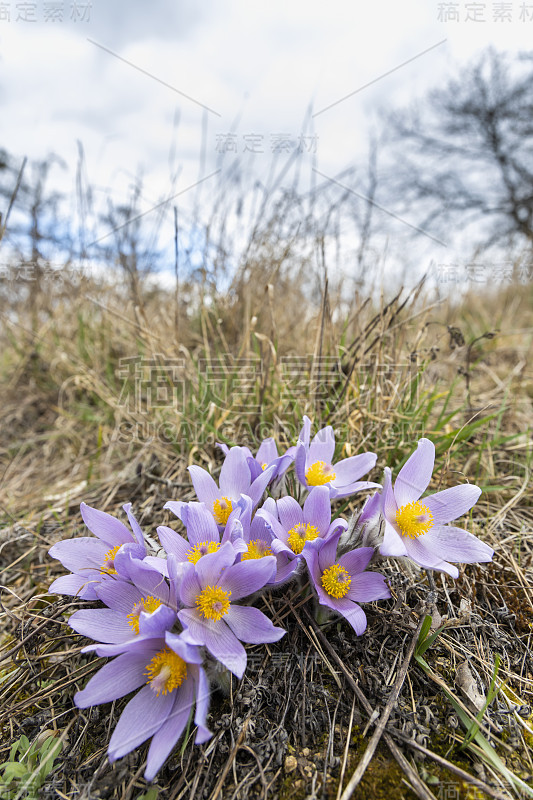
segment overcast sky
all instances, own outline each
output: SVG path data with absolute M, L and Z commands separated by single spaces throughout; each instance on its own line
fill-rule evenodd
M 357 0 L 247 2 L 243 0 L 154 0 L 94 0 L 90 2 L 0 2 L 0 145 L 17 157 L 43 158 L 54 151 L 69 165 L 69 171 L 56 170 L 52 183 L 72 191 L 79 141 L 84 148 L 87 179 L 101 196 L 123 201 L 140 169 L 143 176 L 142 211 L 180 191 L 179 204 L 186 205 L 188 187 L 204 179 L 205 199 L 231 161 L 242 160 L 250 181 L 267 182 L 271 169 L 292 151 L 298 150 L 302 173 L 314 166 L 324 175 L 333 177 L 366 153 L 368 132 L 379 126 L 376 109 L 404 105 L 430 88 L 443 84 L 458 65 L 489 45 L 517 53 L 532 47 L 533 0 L 504 2 L 438 2 L 434 0 Z M 472 21 L 473 5 L 482 20 Z

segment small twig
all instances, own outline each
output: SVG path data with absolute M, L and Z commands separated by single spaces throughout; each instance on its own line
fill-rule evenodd
M 382 736 L 390 714 L 396 702 L 404 682 L 408 667 L 414 652 L 425 616 L 421 615 L 417 628 L 412 638 L 406 655 L 401 666 L 394 684 L 391 694 L 383 711 L 369 743 L 358 765 L 342 795 L 340 800 L 349 800 L 364 774 L 372 758 Z
M 468 773 L 447 760 L 419 744 L 394 728 L 388 728 L 383 737 L 392 754 L 407 774 L 407 771 L 401 761 L 403 754 L 393 740 L 392 736 L 399 738 L 408 745 L 418 750 L 465 781 L 480 789 L 496 800 L 509 800 L 507 798 L 484 782 Z M 341 669 L 352 690 L 357 697 L 365 711 L 371 717 L 373 709 L 351 674 L 346 668 L 341 659 L 320 630 L 307 610 L 305 610 L 317 635 L 324 647 Z M 418 778 L 418 776 L 406 761 L 409 770 Z M 413 778 L 413 786 L 418 796 L 422 796 L 416 789 Z M 422 784 L 424 792 L 430 791 Z
M 398 738 L 406 744 L 422 753 L 463 780 L 478 788 L 488 795 L 498 800 L 507 800 L 507 798 L 499 792 L 491 787 L 483 781 L 475 777 L 446 759 L 421 745 L 401 732 L 393 728 L 389 728 L 387 733 Z
M 0 662 L 1 662 L 10 658 L 18 652 L 29 640 L 43 629 L 52 621 L 56 621 L 54 617 L 47 617 L 44 622 L 28 634 L 16 645 L 2 655 L 0 655 Z M 62 607 L 58 612 L 58 614 L 64 612 Z
M 389 735 L 385 732 L 383 737 L 391 753 L 411 783 L 413 790 L 421 800 L 435 800 L 434 796 L 424 783 L 421 780 L 417 773 L 411 766 L 399 748 Z M 352 690 L 370 719 L 373 713 L 373 709 L 366 697 L 336 652 L 317 625 L 307 609 L 304 609 L 317 636 L 325 648 L 341 669 Z
M 244 722 L 240 733 L 233 749 L 231 752 L 219 778 L 212 794 L 209 800 L 216 800 L 221 791 L 228 772 L 234 761 L 237 753 L 241 746 L 246 734 L 250 719 L 248 716 Z
M 339 779 L 338 789 L 337 796 L 336 800 L 340 800 L 339 799 L 341 792 L 346 766 L 351 737 L 351 733 L 352 729 L 355 706 L 355 694 L 353 700 L 347 735 L 343 757 Z

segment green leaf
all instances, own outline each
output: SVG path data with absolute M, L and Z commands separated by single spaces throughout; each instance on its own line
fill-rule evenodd
M 29 774 L 26 765 L 18 762 L 7 762 L 5 766 L 3 777 L 4 781 L 8 783 L 12 782 L 16 778 L 20 779 Z
M 152 787 L 136 799 L 138 800 L 157 800 L 158 792 L 158 787 Z

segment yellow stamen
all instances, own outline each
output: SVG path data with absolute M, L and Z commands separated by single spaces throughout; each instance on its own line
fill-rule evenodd
M 216 500 L 213 505 L 213 514 L 218 525 L 225 525 L 232 511 L 232 502 L 228 497 L 223 497 Z
M 216 552 L 219 548 L 221 544 L 211 541 L 209 542 L 202 542 L 195 545 L 188 551 L 187 556 L 188 561 L 194 564 L 198 562 L 201 557 L 207 554 Z
M 324 570 L 321 578 L 321 582 L 323 587 L 328 594 L 337 599 L 344 597 L 350 588 L 352 579 L 346 569 L 339 564 L 335 564 Z
M 416 500 L 416 502 L 412 502 L 400 507 L 396 513 L 395 520 L 403 535 L 413 539 L 428 532 L 433 526 L 433 517 L 429 508 Z
M 139 617 L 141 612 L 152 613 L 162 604 L 162 601 L 157 599 L 152 596 L 147 596 L 146 598 L 142 598 L 139 602 L 134 604 L 133 608 L 130 614 L 127 615 L 128 623 L 137 636 L 139 633 Z
M 271 556 L 273 555 L 272 551 L 264 540 L 258 539 L 256 540 L 250 540 L 248 544 L 248 550 L 241 555 L 241 561 L 252 559 L 258 559 L 267 556 Z
M 114 559 L 121 545 L 117 545 L 111 549 L 106 553 L 104 557 L 104 561 L 100 570 L 101 574 L 118 574 L 114 568 Z
M 287 543 L 294 553 L 299 554 L 301 553 L 307 541 L 311 541 L 320 536 L 319 530 L 314 526 L 304 523 L 299 523 L 288 531 L 288 538 Z
M 148 683 L 157 695 L 161 694 L 165 695 L 170 692 L 179 687 L 187 677 L 187 666 L 185 661 L 167 646 L 154 656 L 148 665 L 144 674 L 148 677 Z
M 229 610 L 230 606 L 230 601 L 231 591 L 226 591 L 218 586 L 207 586 L 197 597 L 195 602 L 198 609 L 206 619 L 210 619 L 216 621 L 220 620 Z
M 263 471 L 267 468 L 268 464 L 265 462 L 266 463 L 262 463 L 261 467 Z
M 323 461 L 317 461 L 309 467 L 305 474 L 306 480 L 308 485 L 313 486 L 323 485 L 335 479 L 336 475 L 331 464 L 327 464 Z

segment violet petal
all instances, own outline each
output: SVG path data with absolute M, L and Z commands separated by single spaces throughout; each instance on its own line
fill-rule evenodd
M 436 556 L 449 561 L 463 563 L 471 563 L 486 562 L 491 561 L 495 551 L 488 545 L 469 532 L 454 526 L 436 526 L 419 538 L 420 543 L 430 552 Z
M 235 562 L 236 552 L 231 542 L 227 542 L 219 548 L 219 550 L 213 553 L 209 553 L 201 557 L 195 566 L 199 581 L 202 587 L 209 585 L 211 586 L 217 584 L 221 572 Z
M 169 527 L 163 526 L 159 526 L 157 529 L 157 533 L 162 546 L 167 554 L 174 554 L 178 560 L 183 561 L 187 560 L 187 554 L 191 548 L 191 544 L 186 539 Z
M 327 426 L 317 432 L 309 447 L 307 457 L 307 462 L 308 466 L 321 461 L 328 465 L 332 465 L 335 447 L 335 439 L 332 426 Z
M 335 477 L 334 482 L 336 488 L 340 489 L 356 482 L 364 475 L 374 468 L 378 456 L 374 453 L 366 452 L 361 454 L 344 459 L 338 462 L 334 465 Z
M 346 596 L 351 600 L 358 602 L 369 602 L 382 599 L 388 599 L 391 595 L 390 590 L 385 581 L 384 576 L 378 573 L 366 572 L 354 575 L 353 574 L 350 588 Z
M 270 619 L 258 609 L 252 606 L 240 606 L 231 604 L 230 608 L 224 619 L 229 627 L 237 637 L 238 639 L 247 643 L 257 644 L 278 641 L 286 632 L 284 629 L 274 626 Z
M 232 447 L 225 459 L 221 469 L 219 482 L 220 488 L 220 495 L 235 499 L 242 494 L 248 494 L 248 490 L 251 482 L 250 470 L 247 463 L 245 451 L 240 447 Z
M 52 546 L 48 552 L 54 558 L 60 561 L 65 568 L 73 572 L 81 573 L 87 575 L 89 580 L 95 569 L 100 575 L 100 570 L 104 563 L 105 555 L 111 550 L 106 543 L 98 539 L 90 537 L 80 537 L 73 539 L 69 539 L 58 542 Z
M 240 562 L 226 568 L 219 579 L 217 584 L 225 591 L 231 591 L 231 602 L 235 601 L 248 596 L 259 590 L 274 576 L 276 569 L 276 559 L 272 556 L 266 556 L 259 559 L 251 559 Z
M 202 590 L 194 565 L 190 562 L 186 562 L 182 575 L 181 582 L 179 589 L 180 599 L 184 606 L 189 607 L 194 607 L 196 599 Z
M 246 651 L 222 618 L 217 621 L 206 619 L 197 610 L 189 609 L 183 609 L 178 615 L 183 624 L 188 626 L 187 636 L 189 640 L 206 646 L 210 653 L 239 678 L 243 675 L 246 665 Z
M 367 621 L 365 613 L 357 604 L 346 597 L 342 598 L 336 599 L 332 607 L 345 618 L 355 631 L 357 635 L 362 635 L 366 629 Z
M 99 581 L 75 574 L 70 574 L 61 576 L 54 581 L 50 586 L 48 590 L 49 594 L 68 595 L 78 597 L 91 601 L 98 599 L 94 588 L 99 585 Z
M 107 608 L 105 609 L 83 609 L 76 612 L 70 617 L 68 623 L 75 631 L 96 641 L 103 643 L 115 643 L 130 639 L 135 635 L 124 614 Z
M 303 512 L 303 518 L 305 522 L 314 526 L 324 535 L 327 531 L 331 521 L 331 506 L 330 493 L 327 486 L 316 486 L 310 492 L 304 503 Z
M 284 529 L 287 531 L 291 530 L 295 526 L 304 522 L 304 518 L 302 509 L 297 501 L 292 497 L 286 496 L 281 498 L 277 502 L 277 509 L 280 522 Z
M 124 653 L 102 667 L 89 681 L 86 687 L 74 695 L 74 702 L 80 708 L 85 708 L 95 705 L 109 702 L 122 697 L 146 683 L 145 673 L 147 661 L 146 651 L 138 653 Z
M 219 498 L 221 494 L 212 476 L 204 469 L 196 465 L 188 466 L 188 468 L 194 488 L 199 500 L 205 503 L 210 512 L 213 508 L 214 502 Z M 167 502 L 165 507 L 173 510 Z
M 431 541 L 431 538 L 426 545 L 423 540 L 425 536 L 423 536 L 413 539 L 404 536 L 404 540 L 408 557 L 424 569 L 434 569 L 445 572 L 455 579 L 459 574 L 458 568 L 450 564 L 439 554 L 433 552 L 428 545 Z
M 374 553 L 374 548 L 370 547 L 362 547 L 350 551 L 344 554 L 339 561 L 340 565 L 342 566 L 352 575 L 362 572 L 366 569 Z
M 134 586 L 123 581 L 111 580 L 103 581 L 96 585 L 95 590 L 97 597 L 110 608 L 123 614 L 127 614 L 131 613 L 134 606 L 142 597 L 141 592 Z
M 423 437 L 418 443 L 417 450 L 411 455 L 398 474 L 394 487 L 395 497 L 399 507 L 417 501 L 426 489 L 431 479 L 435 458 L 435 448 L 433 442 Z
M 399 557 L 407 555 L 407 551 L 405 543 L 405 538 L 400 535 L 389 521 L 385 518 L 384 523 L 384 533 L 383 540 L 379 548 L 379 551 L 382 556 Z
M 192 502 L 189 503 L 185 522 L 187 530 L 187 535 L 189 542 L 193 545 L 203 542 L 213 542 L 220 543 L 220 536 L 217 525 L 211 512 L 203 503 Z
M 438 492 L 423 499 L 421 502 L 429 508 L 432 514 L 434 525 L 442 525 L 452 521 L 462 516 L 469 511 L 472 506 L 477 502 L 481 493 L 481 489 L 475 485 L 469 484 L 463 484 Z
M 296 447 L 295 462 L 295 469 L 298 479 L 302 485 L 307 486 L 306 477 L 305 478 L 307 453 L 305 445 L 299 441 Z
M 157 695 L 150 686 L 144 686 L 129 702 L 122 713 L 109 743 L 108 754 L 110 763 L 125 755 L 151 737 L 159 730 L 167 718 L 174 704 L 174 696 L 172 692 Z
M 124 524 L 113 516 L 107 513 L 81 503 L 80 509 L 83 520 L 88 529 L 96 536 L 108 545 L 107 550 L 127 542 L 133 542 L 134 538 L 132 534 Z
M 276 465 L 271 465 L 259 474 L 251 484 L 247 492 L 251 499 L 254 507 L 258 504 L 267 486 L 274 478 L 276 471 Z
M 172 693 L 173 705 L 167 718 L 153 736 L 148 752 L 146 768 L 144 775 L 146 780 L 151 781 L 160 769 L 178 741 L 187 723 L 192 708 L 194 704 L 193 681 L 189 677 L 179 688 Z
M 211 731 L 207 728 L 206 719 L 209 706 L 210 694 L 210 689 L 206 674 L 204 669 L 200 667 L 198 670 L 198 678 L 196 686 L 196 697 L 195 724 L 199 727 L 195 739 L 195 744 L 201 744 L 208 740 L 212 735 Z

